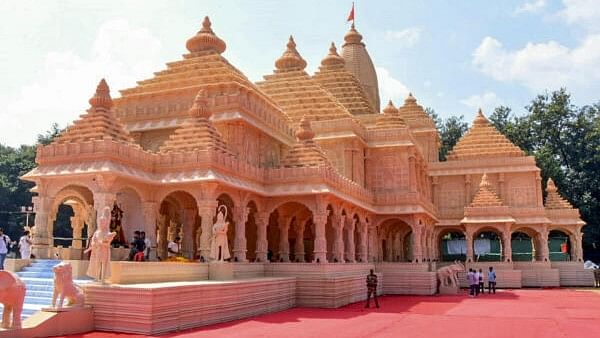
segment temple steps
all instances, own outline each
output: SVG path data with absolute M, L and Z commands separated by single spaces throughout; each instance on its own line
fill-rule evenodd
M 16 272 L 19 277 L 26 285 L 26 292 L 21 319 L 24 320 L 43 308 L 51 306 L 54 288 L 53 272 L 52 268 L 61 262 L 60 260 L 35 260 L 28 266 L 23 268 L 22 271 Z M 76 280 L 76 284 L 85 284 L 91 280 Z M 3 312 L 3 307 L 0 303 L 0 316 Z

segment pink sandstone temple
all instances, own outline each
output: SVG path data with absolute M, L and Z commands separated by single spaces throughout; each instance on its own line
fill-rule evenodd
M 200 30 L 186 42 L 187 53 L 135 87 L 121 90 L 119 97 L 112 100 L 106 80 L 101 80 L 86 112 L 49 145 L 37 148 L 37 167 L 22 178 L 35 183 L 34 254 L 39 258 L 60 258 L 86 264 L 85 244 L 96 226 L 97 212 L 107 206 L 123 215 L 118 228 L 121 244 L 130 243 L 135 230 L 144 230 L 152 243 L 151 262 L 125 262 L 128 248 L 114 246 L 111 285 L 86 287 L 86 302 L 94 306 L 96 328 L 147 333 L 165 332 L 295 306 L 336 307 L 365 298 L 364 277 L 371 267 L 381 276 L 380 292 L 390 294 L 432 294 L 436 292 L 436 268 L 456 259 L 464 260 L 468 267 L 496 267 L 500 287 L 587 285 L 594 282 L 582 266 L 582 222 L 578 210 L 560 196 L 552 180 L 547 180 L 545 199 L 542 179 L 534 158 L 507 140 L 479 110 L 471 127 L 442 162 L 438 158 L 440 139 L 435 123 L 411 93 L 401 102 L 380 104 L 377 76 L 361 34 L 352 25 L 339 50 L 332 42 L 315 74 L 310 74 L 293 38 L 289 38 L 273 72 L 254 84 L 223 56 L 227 44 L 216 35 L 207 16 Z M 133 300 L 130 290 L 140 283 L 155 283 L 156 288 L 135 289 L 139 292 L 185 301 L 173 291 L 159 293 L 161 282 L 227 280 L 242 285 L 228 299 L 205 291 L 195 306 L 218 303 L 231 305 L 227 319 L 205 309 L 203 320 L 181 312 L 176 320 L 157 321 L 162 313 L 176 316 L 167 309 L 148 302 L 148 317 L 129 319 L 113 304 Z M 231 262 L 211 265 L 209 258 L 212 228 L 219 205 L 226 205 Z M 71 206 L 72 245 L 55 245 L 54 226 L 60 206 Z M 181 236 L 181 254 L 195 263 L 165 262 L 168 241 Z M 241 299 L 262 304 L 237 311 Z M 225 288 L 225 284 L 195 285 L 188 287 Z M 197 296 L 186 288 L 190 305 Z

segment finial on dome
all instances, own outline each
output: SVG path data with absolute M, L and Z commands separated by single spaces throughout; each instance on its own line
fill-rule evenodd
M 186 47 L 191 53 L 196 53 L 212 51 L 216 52 L 220 54 L 224 52 L 226 48 L 225 42 L 217 36 L 213 31 L 211 27 L 211 23 L 209 18 L 207 15 L 202 23 L 202 27 L 195 36 L 187 40 Z
M 549 178 L 547 182 L 546 192 L 556 192 L 557 190 L 557 188 L 552 178 Z
M 480 188 L 486 187 L 490 187 L 490 182 L 489 184 L 487 173 L 484 173 L 482 177 L 481 181 L 479 185 Z
M 489 122 L 483 113 L 481 108 L 479 108 L 475 119 L 473 123 L 473 125 L 482 126 L 489 124 Z
M 113 103 L 110 94 L 110 89 L 103 77 L 97 86 L 96 91 L 93 97 L 89 101 L 92 107 L 97 109 L 102 108 L 107 110 L 111 108 Z
M 394 114 L 398 113 L 398 109 L 394 106 L 392 100 L 389 100 L 388 104 L 387 105 L 383 110 L 383 113 L 387 115 L 388 114 Z
M 405 104 L 409 104 L 416 103 L 417 100 L 416 99 L 413 95 L 412 92 L 409 92 L 408 95 L 405 100 Z
M 286 49 L 282 55 L 275 63 L 276 68 L 281 71 L 298 70 L 304 70 L 307 64 L 305 60 L 301 57 L 296 48 L 296 44 L 292 36 L 290 35 L 288 42 L 286 46 Z
M 337 50 L 335 45 L 333 41 L 330 46 L 328 55 L 321 61 L 321 65 L 324 66 L 342 65 L 342 67 L 345 63 L 344 59 L 337 53 Z
M 188 116 L 195 118 L 209 118 L 212 114 L 208 106 L 208 103 L 206 91 L 202 89 L 197 94 L 195 98 L 192 106 L 188 112 Z
M 344 37 L 344 40 L 346 44 L 362 44 L 362 39 L 363 37 L 355 28 L 354 22 L 351 26 L 350 30 L 348 31 Z
M 304 115 L 301 120 L 298 128 L 296 132 L 296 136 L 300 142 L 301 141 L 311 140 L 314 138 L 315 134 L 311 127 L 311 125 L 310 121 L 306 115 Z

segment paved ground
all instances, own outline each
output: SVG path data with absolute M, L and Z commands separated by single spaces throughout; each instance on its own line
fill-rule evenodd
M 547 337 L 571 337 L 575 338 L 600 337 L 600 293 L 570 289 L 550 289 L 546 290 L 504 290 L 494 295 L 486 294 L 477 298 L 470 298 L 466 295 L 448 296 L 388 296 L 380 298 L 381 308 L 363 309 L 364 304 L 355 303 L 336 310 L 299 308 L 218 325 L 161 336 L 182 338 L 195 337 L 283 337 L 288 338 L 303 337 L 409 337 L 414 338 L 427 337 L 466 338 L 517 337 L 522 338 Z M 89 338 L 106 337 L 134 338 L 147 336 L 95 332 L 71 337 Z

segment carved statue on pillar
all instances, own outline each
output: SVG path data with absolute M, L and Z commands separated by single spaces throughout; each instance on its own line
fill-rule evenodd
M 117 246 L 126 244 L 126 242 L 122 226 L 123 210 L 119 206 L 115 200 L 113 206 L 111 213 L 110 226 L 110 231 L 116 233 L 115 240 L 113 240 L 113 246 Z
M 228 244 L 227 232 L 229 224 L 229 222 L 225 221 L 227 214 L 227 207 L 224 205 L 220 205 L 218 208 L 217 218 L 216 222 L 213 226 L 213 234 L 210 254 L 210 258 L 219 262 L 224 262 L 224 260 L 229 259 L 230 255 Z
M 235 228 L 234 252 L 234 256 L 238 262 L 246 262 L 246 252 L 247 252 L 245 231 L 246 227 L 246 223 L 248 219 L 248 215 L 250 211 L 250 208 L 235 208 L 240 210 L 234 213 L 236 230 Z

